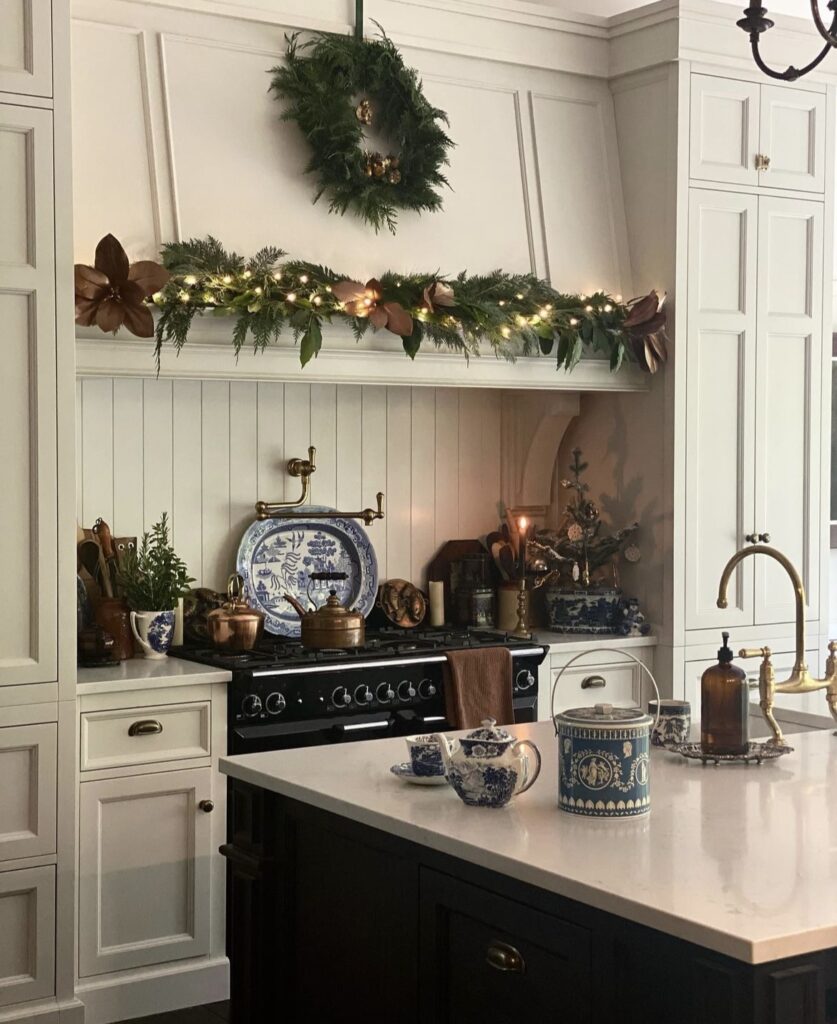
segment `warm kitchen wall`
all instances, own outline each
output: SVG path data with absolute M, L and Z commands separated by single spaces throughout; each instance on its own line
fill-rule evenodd
M 318 446 L 317 469 L 312 479 L 313 502 L 352 511 L 374 504 L 377 490 L 385 492 L 387 518 L 367 528 L 378 559 L 381 578 L 400 577 L 420 581 L 436 549 L 448 539 L 474 537 L 496 528 L 500 475 L 501 391 L 445 388 L 364 387 L 347 385 L 97 378 L 78 381 L 77 493 L 79 522 L 89 526 L 101 515 L 118 535 L 135 535 L 166 511 L 171 515 L 177 549 L 200 584 L 220 589 L 233 567 L 242 532 L 253 519 L 255 500 L 292 500 L 299 496 L 300 482 L 284 473 L 287 458 L 305 455 L 309 442 Z

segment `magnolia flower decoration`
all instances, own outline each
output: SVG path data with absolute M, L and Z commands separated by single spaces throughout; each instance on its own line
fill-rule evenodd
M 652 291 L 646 296 L 629 302 L 630 312 L 621 327 L 629 339 L 640 366 L 654 374 L 667 359 L 666 312 L 664 308 L 665 296 L 660 300 L 656 291 Z
M 134 335 L 145 338 L 154 336 L 154 323 L 151 311 L 144 300 L 163 288 L 170 278 L 169 272 L 156 262 L 146 260 L 130 264 L 122 245 L 112 234 L 108 234 L 97 244 L 94 266 L 75 264 L 75 323 L 84 326 L 96 326 L 106 332 L 115 332 L 123 325 Z
M 428 286 L 423 291 L 424 302 L 429 312 L 438 312 L 438 307 L 451 307 L 455 305 L 453 289 L 445 283 L 440 281 L 434 281 Z
M 337 300 L 342 303 L 346 312 L 351 316 L 368 318 L 376 329 L 385 328 L 391 332 L 402 337 L 409 337 L 413 331 L 413 320 L 407 311 L 397 302 L 383 302 L 382 286 L 378 280 L 370 279 L 365 285 L 355 281 L 344 281 L 334 285 L 332 291 Z

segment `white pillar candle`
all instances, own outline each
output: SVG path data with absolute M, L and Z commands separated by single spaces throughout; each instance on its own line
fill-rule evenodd
M 175 611 L 175 618 L 172 645 L 179 646 L 183 644 L 184 636 L 184 598 L 180 597 L 178 601 L 177 607 Z
M 430 612 L 430 625 L 436 627 L 444 625 L 445 620 L 444 597 L 444 585 L 442 581 L 429 581 L 429 588 Z

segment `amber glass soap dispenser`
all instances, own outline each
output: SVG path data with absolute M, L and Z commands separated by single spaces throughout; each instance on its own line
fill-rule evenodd
M 704 671 L 701 681 L 701 746 L 704 753 L 721 754 L 737 754 L 746 753 L 748 749 L 748 727 L 749 695 L 747 678 L 744 672 L 732 663 L 733 655 L 728 645 L 729 633 L 723 632 L 723 645 L 718 652 L 718 663 Z

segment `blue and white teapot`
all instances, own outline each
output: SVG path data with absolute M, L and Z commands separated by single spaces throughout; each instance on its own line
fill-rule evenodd
M 541 758 L 537 747 L 528 740 L 518 740 L 504 729 L 497 727 L 495 720 L 486 718 L 480 728 L 460 739 L 451 741 L 441 734 L 435 736 L 440 748 L 448 781 L 463 801 L 470 806 L 503 807 L 515 796 L 529 789 L 538 777 L 541 765 Z

